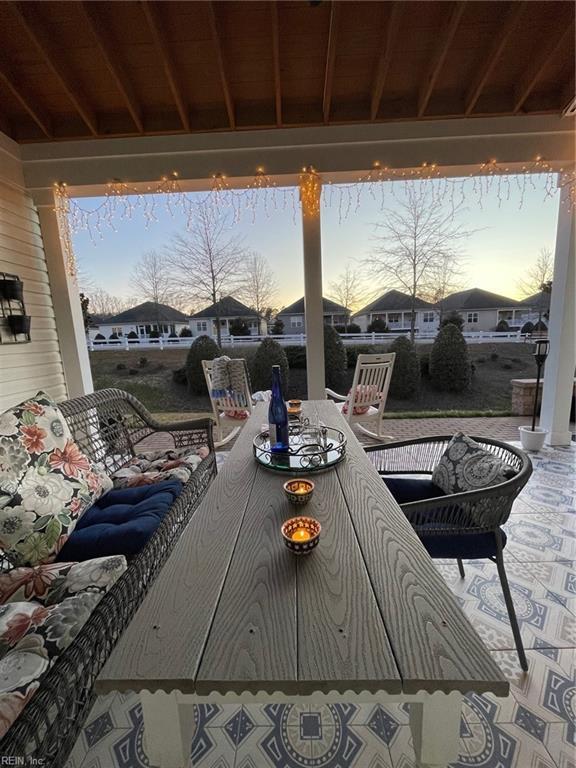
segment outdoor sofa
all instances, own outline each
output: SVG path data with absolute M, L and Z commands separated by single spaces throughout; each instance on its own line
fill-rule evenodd
M 40 679 L 40 685 L 0 741 L 0 755 L 42 759 L 42 765 L 60 768 L 64 765 L 95 699 L 93 683 L 117 641 L 132 617 L 202 498 L 216 472 L 211 419 L 192 420 L 166 424 L 158 422 L 136 398 L 121 390 L 107 389 L 93 394 L 72 399 L 58 405 L 77 444 L 88 458 L 111 473 L 125 467 L 143 448 L 158 447 L 158 439 L 176 449 L 207 447 L 199 464 L 184 484 L 179 486 L 179 492 L 146 544 L 137 554 L 88 560 L 86 564 L 103 563 L 113 572 L 98 596 L 98 602 L 77 635 Z M 13 564 L 0 552 L 0 579 L 14 570 Z M 58 594 L 68 596 L 68 592 L 61 586 Z M 51 605 L 49 591 L 47 605 Z

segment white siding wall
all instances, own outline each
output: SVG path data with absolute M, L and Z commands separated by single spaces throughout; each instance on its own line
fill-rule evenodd
M 31 344 L 0 344 L 0 412 L 43 389 L 57 399 L 66 399 L 67 393 L 55 322 L 52 299 L 42 239 L 38 221 L 38 215 L 30 197 L 25 192 L 18 146 L 0 133 L 0 271 L 19 275 L 24 284 L 26 310 L 31 317 Z

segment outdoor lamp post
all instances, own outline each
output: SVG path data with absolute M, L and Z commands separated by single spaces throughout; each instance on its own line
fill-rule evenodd
M 549 352 L 550 342 L 548 339 L 537 339 L 535 347 L 534 357 L 537 367 L 537 373 L 535 394 L 534 399 L 532 425 L 532 430 L 534 433 L 535 429 L 538 403 L 540 381 L 542 368 L 545 362 Z

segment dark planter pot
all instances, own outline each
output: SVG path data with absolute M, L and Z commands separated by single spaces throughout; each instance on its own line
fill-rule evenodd
M 21 334 L 29 335 L 30 333 L 31 317 L 24 315 L 11 315 L 6 318 L 11 331 L 15 336 Z
M 23 282 L 19 280 L 4 279 L 0 279 L 0 299 L 9 300 L 15 300 L 19 302 L 23 302 Z

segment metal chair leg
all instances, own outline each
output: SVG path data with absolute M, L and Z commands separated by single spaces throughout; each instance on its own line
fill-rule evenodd
M 511 594 L 504 565 L 502 545 L 500 534 L 497 530 L 495 534 L 497 546 L 496 561 L 499 576 L 506 606 L 521 667 L 524 671 L 528 671 L 528 665 L 522 641 L 519 627 Z
M 465 573 L 464 566 L 462 560 L 458 558 L 457 560 L 458 566 L 459 571 L 461 578 L 465 578 Z

